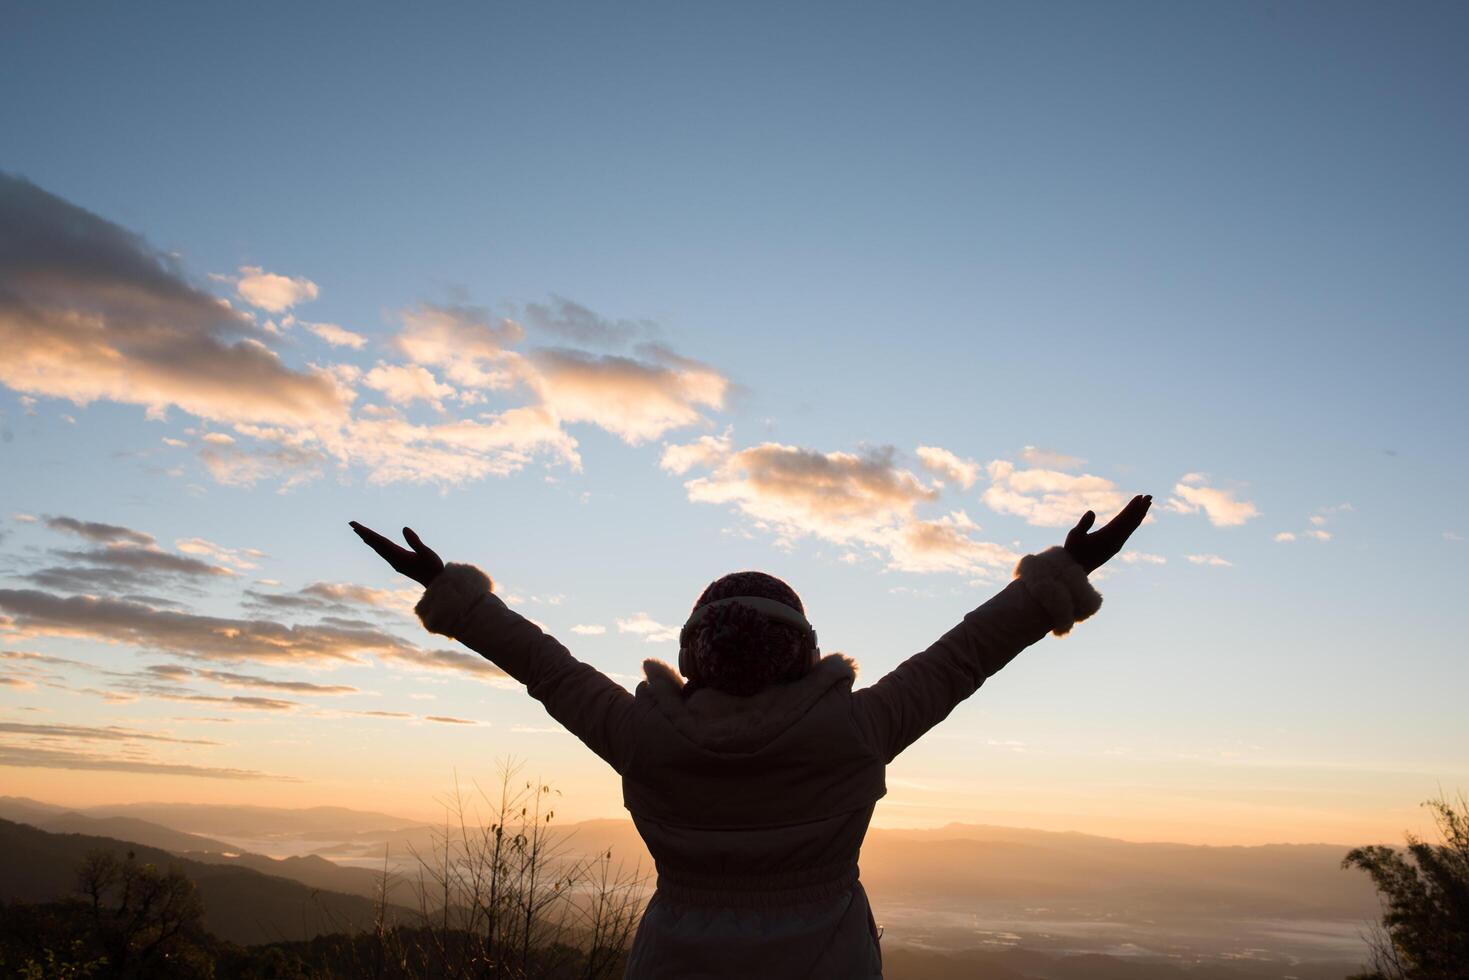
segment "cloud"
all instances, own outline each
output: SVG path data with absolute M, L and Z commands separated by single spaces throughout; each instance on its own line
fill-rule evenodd
M 683 476 L 696 467 L 711 471 L 683 483 L 691 501 L 733 505 L 758 528 L 774 532 L 778 543 L 794 541 L 809 535 L 844 546 L 865 546 L 885 555 L 889 569 L 913 572 L 955 572 L 977 574 L 1012 563 L 1018 557 L 1010 549 L 974 538 L 979 528 L 962 509 L 931 520 L 918 516 L 917 507 L 937 501 L 940 491 L 898 464 L 893 447 L 871 448 L 860 453 L 822 452 L 776 443 L 765 443 L 735 451 L 727 435 L 664 448 L 660 464 L 666 470 Z
M 1125 551 L 1118 556 L 1124 563 L 1133 564 L 1165 564 L 1167 560 L 1164 556 L 1138 551 Z
M 300 303 L 316 299 L 319 294 L 318 285 L 307 279 L 266 272 L 258 266 L 241 266 L 235 284 L 237 294 L 249 304 L 272 313 L 283 312 Z
M 368 470 L 368 482 L 375 484 L 402 482 L 453 484 L 518 472 L 539 455 L 579 470 L 581 463 L 576 440 L 563 430 L 554 414 L 539 406 L 525 406 L 493 414 L 485 413 L 475 420 L 460 420 L 429 425 L 414 424 L 394 414 L 355 420 L 340 450 L 343 457 Z
M 669 626 L 659 623 L 644 612 L 639 612 L 631 617 L 616 619 L 616 625 L 619 632 L 642 636 L 646 642 L 667 642 L 677 640 L 680 631 L 679 627 Z
M 59 551 L 60 556 L 95 565 L 123 569 L 142 574 L 176 575 L 190 577 L 229 576 L 234 573 L 226 567 L 211 564 L 196 558 L 177 555 L 155 548 L 126 545 L 116 545 L 109 547 L 92 549 L 84 551 Z
M 258 568 L 258 563 L 254 560 L 265 556 L 258 549 L 231 549 L 199 537 L 175 539 L 175 547 L 180 553 L 207 556 L 224 565 L 246 570 Z
M 473 720 L 465 719 L 449 716 L 428 715 L 423 717 L 425 720 L 438 723 L 461 725 L 476 725 L 480 723 Z
M 304 695 L 330 696 L 360 693 L 360 689 L 349 685 L 331 684 L 324 685 L 311 682 L 290 680 L 284 681 L 233 672 L 205 669 L 194 669 L 172 664 L 151 666 L 145 670 L 148 674 L 169 680 L 176 681 L 193 677 L 214 682 L 223 686 L 279 691 Z
M 1186 556 L 1188 562 L 1198 565 L 1221 567 L 1231 567 L 1233 563 L 1215 554 L 1190 554 Z
M 977 479 L 980 467 L 976 461 L 963 459 L 950 451 L 939 447 L 927 446 L 919 446 L 916 452 L 923 466 L 931 472 L 946 480 L 955 482 L 965 489 L 972 487 Z
M 1292 532 L 1280 532 L 1275 535 L 1273 539 L 1275 542 L 1286 543 L 1297 541 L 1297 535 Z
M 1078 469 L 1085 464 L 1085 459 L 1031 446 L 1026 446 L 1021 450 L 1020 459 L 1029 466 L 1033 468 L 1057 470 L 1067 470 Z
M 245 593 L 245 602 L 249 605 L 286 611 L 343 612 L 363 608 L 381 609 L 397 612 L 411 611 L 422 591 L 413 589 L 386 590 L 351 583 L 315 582 L 292 593 L 270 593 L 250 588 Z
M 254 421 L 301 425 L 344 419 L 350 395 L 323 371 L 292 371 L 262 342 L 264 334 L 249 318 L 187 282 L 171 260 L 154 251 L 136 235 L 16 177 L 0 173 L 0 349 L 0 382 L 19 392 L 67 399 L 81 405 L 100 399 L 145 406 L 156 416 L 172 405 L 199 417 L 220 421 Z
M 114 771 L 161 775 L 176 775 L 239 780 L 273 780 L 296 781 L 288 777 L 277 776 L 253 770 L 148 761 L 142 759 L 109 757 L 98 754 L 65 751 L 28 746 L 0 745 L 0 766 L 101 771 Z
M 695 467 L 713 469 L 727 459 L 732 449 L 730 437 L 727 432 L 720 436 L 702 436 L 693 442 L 684 444 L 665 445 L 660 461 L 660 467 L 666 471 L 682 476 Z
M 208 660 L 306 663 L 355 663 L 368 653 L 391 659 L 415 660 L 415 648 L 383 631 L 316 626 L 289 626 L 266 620 L 233 619 L 162 609 L 141 602 L 89 596 L 62 597 L 35 590 L 0 589 L 0 612 L 11 617 L 10 631 L 23 636 L 67 636 L 117 643 Z
M 656 332 L 655 326 L 650 321 L 611 320 L 601 316 L 580 304 L 558 296 L 553 296 L 548 304 L 527 304 L 524 313 L 525 320 L 535 328 L 578 344 L 605 347 L 620 347 L 639 337 Z
M 542 403 L 565 422 L 590 422 L 634 445 L 659 437 L 668 431 L 706 421 L 699 408 L 721 409 L 731 388 L 729 380 L 712 368 L 655 345 L 642 345 L 638 350 L 647 360 L 615 355 L 594 355 L 571 349 L 539 349 L 528 355 L 537 370 L 526 375 L 526 383 L 539 395 Z
M 165 734 L 149 732 L 118 726 L 101 727 L 51 724 L 30 724 L 0 721 L 0 734 L 15 734 L 43 736 L 49 739 L 77 739 L 89 741 L 143 741 L 193 745 L 220 745 L 214 740 L 180 738 Z
M 483 308 L 461 305 L 439 305 L 424 303 L 400 313 L 404 329 L 393 341 L 394 346 L 414 364 L 439 367 L 452 382 L 468 388 L 500 390 L 512 387 L 523 372 L 523 362 L 520 355 L 505 349 L 523 338 L 525 332 L 515 321 L 494 318 Z
M 324 322 L 303 322 L 304 328 L 326 343 L 334 347 L 345 347 L 354 350 L 359 350 L 365 346 L 367 340 L 364 336 L 348 330 L 336 324 Z
M 381 361 L 363 377 L 363 382 L 369 387 L 382 392 L 393 404 L 409 404 L 417 400 L 425 401 L 439 411 L 443 410 L 442 399 L 453 396 L 456 392 L 453 387 L 439 382 L 429 370 L 417 365 L 391 365 Z
M 598 624 L 578 624 L 571 627 L 571 632 L 580 635 L 602 635 L 606 633 L 606 627 Z
M 777 443 L 765 443 L 727 454 L 715 464 L 711 476 L 694 478 L 684 484 L 692 501 L 733 504 L 750 517 L 776 525 L 785 535 L 795 538 L 811 532 L 832 541 L 871 540 L 878 529 L 888 528 L 912 517 L 916 505 L 938 499 L 938 493 L 895 463 L 895 451 L 889 446 L 857 454 L 842 452 L 825 453 Z M 677 452 L 678 446 L 664 452 L 664 459 Z
M 260 449 L 243 449 L 232 447 L 208 447 L 200 451 L 199 458 L 212 477 L 220 484 L 235 487 L 250 487 L 264 480 L 280 480 L 285 489 L 319 477 L 328 459 L 322 451 L 300 446 L 287 445 Z
M 981 496 L 985 504 L 995 511 L 1021 517 L 1031 525 L 1045 527 L 1071 527 L 1088 510 L 1095 511 L 1102 523 L 1121 508 L 1129 499 L 1109 479 L 1087 474 L 1073 475 L 1058 470 L 1041 468 L 1019 469 L 1009 460 L 993 460 L 986 468 L 992 483 Z
M 151 546 L 156 541 L 152 535 L 123 526 L 80 520 L 65 516 L 46 517 L 45 525 L 51 529 L 74 534 L 95 542 L 105 544 L 122 543 L 140 546 Z
M 1217 527 L 1238 526 L 1259 515 L 1259 511 L 1252 502 L 1235 499 L 1235 492 L 1204 486 L 1205 475 L 1196 473 L 1185 474 L 1175 486 L 1167 505 L 1170 510 L 1184 514 L 1191 514 L 1203 511 L 1212 525 Z
M 989 570 L 1013 567 L 1021 555 L 1001 545 L 974 539 L 971 534 L 981 529 L 960 509 L 936 520 L 914 520 L 907 523 L 893 536 L 889 545 L 891 555 L 889 567 L 908 572 L 949 572 L 979 574 Z

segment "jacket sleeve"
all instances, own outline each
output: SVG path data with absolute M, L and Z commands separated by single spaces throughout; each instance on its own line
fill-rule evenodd
M 945 717 L 989 677 L 1010 662 L 1022 650 L 1050 633 L 1065 635 L 1075 623 L 1090 617 L 1101 605 L 1101 596 L 1092 588 L 1081 565 L 1062 548 L 1055 547 L 1039 554 L 1026 556 L 1018 564 L 1014 580 L 1005 589 L 967 615 L 926 650 L 911 657 L 873 685 L 853 693 L 853 707 L 857 725 L 887 763 Z
M 525 685 L 529 694 L 544 705 L 549 714 L 619 772 L 624 771 L 634 745 L 634 695 L 592 666 L 576 659 L 562 644 L 510 608 L 492 592 L 489 577 L 473 566 L 450 562 L 431 583 L 414 609 L 424 626 L 433 633 L 452 637 L 495 664 L 511 677 Z

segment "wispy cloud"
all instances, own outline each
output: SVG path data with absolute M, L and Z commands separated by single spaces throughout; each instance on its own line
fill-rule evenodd
M 1094 510 L 1102 521 L 1122 508 L 1128 498 L 1111 480 L 1088 474 L 1072 474 L 1048 468 L 1019 468 L 1011 461 L 1001 459 L 990 462 L 986 470 L 992 483 L 982 494 L 983 502 L 995 511 L 1020 517 L 1031 525 L 1045 527 L 1070 527 L 1088 510 Z
M 619 632 L 638 635 L 648 642 L 668 642 L 678 639 L 679 627 L 661 624 L 644 612 L 639 612 L 630 617 L 616 619 L 616 625 Z
M 651 336 L 657 332 L 655 325 L 648 321 L 612 320 L 602 316 L 580 304 L 559 296 L 553 296 L 548 304 L 535 303 L 527 304 L 524 311 L 524 320 L 534 328 L 576 344 L 598 347 L 622 347 L 635 340 Z
M 1040 469 L 1063 470 L 1080 469 L 1085 463 L 1084 459 L 1062 453 L 1033 446 L 1026 446 L 1021 450 L 1020 458 L 1028 467 Z
M 143 547 L 152 546 L 156 542 L 152 535 L 123 526 L 91 521 L 85 521 L 66 516 L 48 516 L 45 520 L 45 524 L 49 529 L 75 534 L 98 543 L 107 544 L 122 543 Z
M 945 480 L 951 481 L 966 489 L 972 487 L 978 478 L 980 466 L 976 461 L 965 459 L 946 449 L 934 446 L 918 446 L 915 452 L 924 468 Z
M 0 766 L 127 772 L 147 774 L 178 775 L 220 779 L 297 781 L 291 777 L 273 775 L 255 770 L 150 761 L 141 759 L 112 757 L 99 754 L 67 751 L 38 747 L 0 744 Z
M 52 739 L 76 739 L 88 741 L 142 741 L 192 745 L 218 745 L 218 742 L 204 739 L 179 738 L 171 735 L 116 726 L 99 727 L 57 724 L 30 724 L 0 721 L 0 734 L 41 736 Z
M 757 528 L 774 534 L 778 543 L 789 543 L 809 536 L 850 547 L 859 546 L 876 550 L 894 570 L 978 574 L 1013 563 L 1017 555 L 1009 549 L 974 537 L 981 528 L 961 509 L 932 519 L 919 516 L 918 507 L 938 501 L 942 491 L 902 466 L 893 447 L 879 447 L 858 452 L 825 452 L 771 442 L 735 450 L 728 434 L 665 446 L 659 465 L 668 472 L 685 476 L 697 468 L 709 471 L 683 483 L 690 501 L 731 505 Z M 943 451 L 928 452 L 928 464 L 950 471 L 957 465 L 961 483 L 965 461 Z
M 365 346 L 368 338 L 333 323 L 323 322 L 303 322 L 303 327 L 324 342 L 335 347 L 345 347 L 355 350 L 359 350 Z
M 1167 503 L 1168 508 L 1177 513 L 1185 514 L 1204 513 L 1212 525 L 1219 527 L 1239 526 L 1259 515 L 1258 509 L 1249 501 L 1236 499 L 1236 491 L 1220 489 L 1206 485 L 1207 476 L 1199 473 L 1188 473 L 1174 486 L 1173 495 Z
M 1190 554 L 1186 556 L 1188 562 L 1198 565 L 1221 567 L 1231 567 L 1233 563 L 1215 554 Z
M 1285 531 L 1275 534 L 1272 540 L 1282 543 L 1288 543 L 1303 539 L 1309 539 L 1321 542 L 1331 541 L 1335 535 L 1325 528 L 1339 515 L 1353 511 L 1354 507 L 1349 503 L 1342 504 L 1320 507 L 1307 518 L 1308 527 L 1298 532 Z
M 257 266 L 240 266 L 238 278 L 233 279 L 237 295 L 252 306 L 273 313 L 281 313 L 298 304 L 316 299 L 319 294 L 318 285 L 309 279 L 268 272 Z

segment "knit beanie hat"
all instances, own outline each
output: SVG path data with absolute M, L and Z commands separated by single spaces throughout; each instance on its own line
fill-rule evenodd
M 812 640 L 794 625 L 776 621 L 737 601 L 710 610 L 689 632 L 690 687 L 706 686 L 736 696 L 750 696 L 774 684 L 798 679 L 810 669 Z M 736 596 L 752 596 L 775 600 L 804 613 L 804 608 L 795 590 L 779 579 L 759 571 L 742 571 L 723 576 L 709 585 L 694 604 L 694 611 L 713 601 Z

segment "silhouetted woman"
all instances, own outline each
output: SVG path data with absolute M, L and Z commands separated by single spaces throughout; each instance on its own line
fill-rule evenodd
M 631 694 L 504 604 L 483 572 L 466 564 L 446 565 L 406 527 L 407 550 L 354 521 L 352 528 L 395 569 L 428 587 L 416 610 L 427 630 L 457 639 L 521 681 L 546 710 L 622 776 L 625 805 L 657 865 L 657 885 L 634 940 L 627 976 L 635 978 L 880 978 L 881 958 L 873 917 L 858 877 L 857 856 L 876 803 L 885 793 L 885 766 L 1026 647 L 1050 633 L 1063 635 L 1102 603 L 1086 575 L 1116 554 L 1146 515 L 1152 497 L 1137 496 L 1106 526 L 1089 534 L 1096 516 L 1088 510 L 1061 546 L 1020 559 L 1014 581 L 937 640 L 870 686 L 854 691 L 855 663 L 840 654 L 821 656 L 800 599 L 784 582 L 756 571 L 728 574 L 703 590 L 680 637 L 679 672 L 657 660 L 644 661 L 645 680 Z

